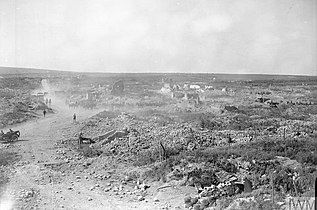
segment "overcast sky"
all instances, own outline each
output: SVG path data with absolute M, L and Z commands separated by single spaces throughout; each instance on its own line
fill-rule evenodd
M 14 66 L 77 71 L 132 72 L 172 72 L 245 73 L 281 74 L 296 74 L 317 75 L 316 56 L 316 0 L 0 0 L 0 66 Z

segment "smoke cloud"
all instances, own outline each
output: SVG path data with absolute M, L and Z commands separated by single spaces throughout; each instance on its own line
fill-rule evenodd
M 11 197 L 7 191 L 6 193 L 5 193 L 1 196 L 0 197 L 0 209 L 3 210 L 12 210 L 14 206 L 14 198 L 12 196 Z

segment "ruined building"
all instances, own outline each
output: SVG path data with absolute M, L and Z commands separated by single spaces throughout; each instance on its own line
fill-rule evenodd
M 123 80 L 118 80 L 120 81 L 116 81 L 113 85 L 111 90 L 111 94 L 114 95 L 122 95 L 124 90 L 124 85 Z

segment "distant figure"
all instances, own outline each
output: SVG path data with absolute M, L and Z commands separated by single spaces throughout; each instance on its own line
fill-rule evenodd
M 234 143 L 232 138 L 230 134 L 227 134 L 227 142 L 229 145 L 230 148 L 231 143 Z
M 74 112 L 73 116 L 73 120 L 75 123 L 76 119 L 76 114 Z M 82 135 L 82 134 L 81 133 L 81 135 Z
M 80 146 L 83 142 L 83 134 L 81 131 L 79 135 L 78 143 Z M 75 117 L 75 114 L 74 115 Z
M 43 115 L 45 118 L 46 112 L 46 110 L 43 110 Z
M 45 99 L 45 104 L 48 105 L 48 98 Z
M 48 102 L 49 104 L 50 106 L 51 104 L 51 97 Z

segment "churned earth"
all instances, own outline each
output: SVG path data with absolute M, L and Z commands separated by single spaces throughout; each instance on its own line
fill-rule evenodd
M 18 130 L 22 133 L 18 141 L 9 145 L 3 143 L 1 149 L 16 153 L 21 158 L 12 165 L 7 166 L 2 172 L 2 176 L 10 178 L 8 182 L 2 189 L 2 194 L 0 198 L 0 210 L 19 209 L 183 209 L 183 202 L 184 194 L 196 193 L 193 187 L 162 186 L 162 183 L 151 183 L 151 187 L 144 192 L 137 187 L 137 183 L 129 183 L 129 180 L 124 181 L 121 171 L 123 172 L 126 168 L 113 164 L 110 159 L 102 158 L 91 159 L 87 161 L 78 155 L 77 151 L 58 146 L 57 142 L 65 140 L 63 134 L 67 128 L 75 128 L 80 125 L 80 122 L 99 112 L 101 110 L 83 110 L 77 111 L 77 123 L 72 122 L 72 116 L 73 112 L 61 102 L 55 101 L 52 107 L 56 112 L 40 119 L 21 124 L 11 129 Z

